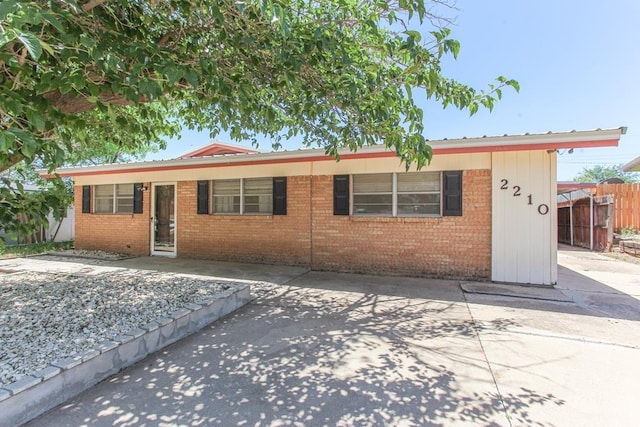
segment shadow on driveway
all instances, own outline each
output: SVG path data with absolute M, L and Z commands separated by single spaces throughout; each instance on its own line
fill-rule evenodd
M 311 272 L 297 277 L 285 285 L 271 290 L 234 314 L 126 370 L 34 421 L 32 425 L 267 425 L 510 425 L 506 412 L 513 424 L 540 425 L 530 415 L 530 408 L 563 405 L 564 401 L 549 394 L 521 387 L 516 393 L 499 394 L 478 338 L 478 327 L 474 324 L 459 287 L 455 282 Z M 482 324 L 494 331 L 517 326 L 509 319 L 494 319 Z

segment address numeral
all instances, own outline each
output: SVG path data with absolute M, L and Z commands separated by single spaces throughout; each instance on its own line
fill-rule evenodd
M 521 195 L 521 187 L 516 185 L 512 188 L 515 190 L 513 194 L 514 197 L 517 197 Z
M 549 212 L 549 206 L 546 204 L 540 204 L 537 208 L 537 212 L 541 215 L 547 215 Z M 512 195 L 513 197 L 517 197 L 522 195 L 521 191 L 522 189 L 518 184 L 510 188 L 514 191 Z M 500 182 L 501 184 L 499 188 L 502 190 L 509 190 L 509 181 L 506 179 L 501 179 Z M 528 194 L 527 197 L 527 205 L 533 205 L 533 194 Z

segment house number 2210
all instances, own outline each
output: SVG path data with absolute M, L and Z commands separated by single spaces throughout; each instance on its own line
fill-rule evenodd
M 538 213 L 542 215 L 548 214 L 549 210 L 549 206 L 546 204 L 540 204 L 537 208 Z M 513 197 L 517 197 L 521 196 L 521 188 L 518 184 L 510 188 L 514 191 L 513 193 Z M 501 184 L 500 189 L 503 190 L 509 190 L 509 183 L 507 179 L 500 179 Z M 528 205 L 533 205 L 532 195 L 530 193 L 527 197 L 528 201 Z

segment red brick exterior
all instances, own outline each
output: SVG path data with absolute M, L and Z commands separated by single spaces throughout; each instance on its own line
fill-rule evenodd
M 120 253 L 139 255 L 150 255 L 150 190 L 143 193 L 143 214 L 82 214 L 82 186 L 76 186 L 74 203 L 75 213 L 75 248 L 94 250 L 102 250 Z M 143 184 L 150 189 L 150 183 Z
M 463 216 L 431 218 L 386 218 L 339 216 L 333 216 L 333 176 L 290 176 L 287 180 L 287 215 L 250 216 L 197 214 L 196 180 L 178 182 L 177 215 L 176 225 L 178 256 L 182 257 L 295 265 L 321 270 L 393 274 L 451 278 L 491 278 L 491 170 L 465 170 L 463 176 Z M 149 253 L 150 241 L 150 191 L 144 197 L 144 215 L 112 215 L 76 214 L 76 246 L 80 248 L 105 250 L 144 255 Z M 76 187 L 76 212 L 81 212 L 81 187 Z
M 179 256 L 210 259 L 292 265 L 309 266 L 310 226 L 309 208 L 310 203 L 309 188 L 310 177 L 304 176 L 287 177 L 287 215 L 197 215 L 196 181 L 186 181 L 178 183 L 177 251 Z
M 466 170 L 463 175 L 463 217 L 409 218 L 333 216 L 333 176 L 314 176 L 313 221 L 313 269 L 347 271 L 364 273 L 368 272 L 450 278 L 490 278 L 491 264 L 491 170 Z

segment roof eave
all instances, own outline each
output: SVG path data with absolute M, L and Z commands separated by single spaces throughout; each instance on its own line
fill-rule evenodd
M 620 136 L 625 133 L 626 128 L 541 134 L 451 139 L 428 141 L 435 154 L 457 154 L 505 151 L 533 150 L 613 146 L 617 146 Z M 123 172 L 131 172 L 176 166 L 186 169 L 190 166 L 199 167 L 213 166 L 222 164 L 231 166 L 235 163 L 260 162 L 272 162 L 330 160 L 323 148 L 263 153 L 253 153 L 196 158 L 187 158 L 159 161 L 152 161 L 83 167 L 63 168 L 55 172 L 61 176 L 76 176 L 76 175 Z M 393 156 L 394 152 L 382 145 L 360 147 L 356 153 L 346 149 L 339 151 L 341 158 L 364 158 L 370 156 Z M 45 171 L 38 171 L 45 177 L 53 175 Z
M 622 170 L 625 172 L 640 172 L 640 156 L 639 156 L 628 163 L 622 166 Z

